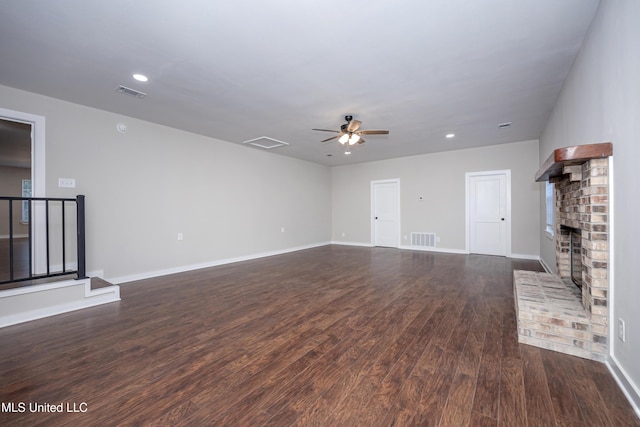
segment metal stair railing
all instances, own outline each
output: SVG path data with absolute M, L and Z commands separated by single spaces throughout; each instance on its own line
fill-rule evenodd
M 79 195 L 74 198 L 11 197 L 0 196 L 0 201 L 8 201 L 9 213 L 9 223 L 8 250 L 9 257 L 8 279 L 5 274 L 0 275 L 0 284 L 26 281 L 75 274 L 78 280 L 87 278 L 86 274 L 85 219 L 85 195 Z M 14 210 L 15 202 L 22 203 L 26 202 L 28 206 L 28 256 L 27 269 L 20 274 L 16 271 L 15 264 L 20 255 L 16 253 L 16 238 L 14 234 Z M 69 219 L 67 213 L 69 205 L 75 205 L 76 218 L 72 226 L 76 227 L 76 236 L 75 241 L 76 251 L 75 255 L 76 269 L 67 269 L 67 263 L 75 261 L 68 259 L 69 252 L 67 223 Z M 46 256 L 46 266 L 36 268 L 34 260 L 34 250 L 37 246 L 37 257 Z M 52 255 L 61 260 L 61 268 L 52 269 Z M 40 243 L 34 242 L 34 233 L 39 235 L 44 231 L 44 242 Z M 34 206 L 39 211 L 38 220 L 34 224 Z M 43 217 L 45 221 L 39 221 Z

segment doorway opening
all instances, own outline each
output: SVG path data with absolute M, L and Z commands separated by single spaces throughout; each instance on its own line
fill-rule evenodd
M 4 196 L 25 197 L 45 197 L 45 118 L 41 116 L 0 108 L 0 184 L 0 195 Z M 29 209 L 28 204 L 20 203 L 13 207 L 14 211 L 14 223 L 13 233 L 18 239 L 25 238 L 31 233 L 32 238 L 31 257 L 32 261 L 31 266 L 33 272 L 40 273 L 46 270 L 46 234 L 38 231 L 43 229 L 42 225 L 46 222 L 45 210 L 40 208 L 36 209 L 32 212 L 26 212 L 25 208 Z M 8 218 L 0 218 L 0 245 L 4 244 L 4 236 L 9 241 L 9 232 L 3 228 L 9 228 L 9 209 L 1 209 Z M 4 270 L 5 259 L 10 258 L 3 256 L 0 266 L 0 270 Z M 27 221 L 30 216 L 31 222 Z M 27 262 L 26 268 L 30 267 Z
M 31 181 L 32 173 L 31 168 L 32 124 L 0 119 L 0 196 L 17 197 L 32 197 Z M 28 259 L 29 261 L 28 244 L 30 205 L 26 200 L 21 203 L 11 203 L 7 200 L 1 200 L 0 205 L 0 282 L 9 280 L 11 266 L 18 276 L 26 276 L 29 270 Z

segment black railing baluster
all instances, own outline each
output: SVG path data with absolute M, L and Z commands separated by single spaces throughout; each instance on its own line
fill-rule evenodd
M 28 276 L 29 278 L 33 277 L 33 258 L 32 254 L 33 250 L 33 232 L 32 234 L 33 228 L 33 200 L 29 199 L 28 202 L 28 269 L 29 273 Z
M 10 197 L 0 196 L 0 200 L 9 200 L 9 260 L 10 264 L 9 275 L 9 280 L 0 280 L 0 284 L 67 275 L 76 273 L 77 279 L 87 279 L 86 273 L 85 200 L 85 195 L 79 195 L 74 199 L 26 197 Z M 13 225 L 13 213 L 14 201 L 26 202 L 28 209 L 28 248 L 27 252 L 28 264 L 28 277 L 16 277 L 15 264 L 17 256 L 15 248 L 15 231 Z M 50 202 L 61 202 L 62 258 L 62 269 L 51 272 L 51 238 L 50 234 L 52 227 L 50 216 Z M 38 237 L 38 242 L 42 241 L 39 237 L 41 231 L 35 229 L 44 225 L 34 223 L 35 214 L 33 209 L 35 202 L 45 201 L 45 222 L 44 226 L 46 251 L 46 274 L 34 274 L 34 247 L 38 247 L 34 239 Z M 66 202 L 76 203 L 77 253 L 77 270 L 70 270 L 66 268 L 67 261 L 66 228 Z M 20 253 L 24 252 L 20 248 Z
M 48 276 L 50 273 L 50 238 L 49 215 L 49 200 L 45 200 L 45 212 L 46 234 L 46 271 Z
M 14 251 L 13 244 L 13 200 L 9 200 L 9 249 L 10 257 L 9 255 L 10 269 L 9 267 L 10 273 L 10 281 L 14 281 L 14 256 L 13 249 Z
M 77 257 L 78 261 L 77 270 L 77 279 L 83 279 L 87 278 L 86 273 L 86 265 L 85 242 L 85 195 L 77 195 L 76 199 L 77 207 Z
M 65 225 L 65 201 L 61 202 L 62 232 L 62 273 L 66 272 L 66 256 L 65 243 L 66 238 Z

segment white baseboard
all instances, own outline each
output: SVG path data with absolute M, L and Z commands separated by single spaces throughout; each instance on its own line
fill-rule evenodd
M 352 242 L 342 241 L 333 241 L 329 242 L 332 244 L 339 245 L 353 246 L 364 247 L 372 247 L 374 246 L 370 243 Z
M 260 253 L 196 264 L 130 275 L 115 277 L 104 278 L 104 280 L 114 284 L 119 284 L 172 274 L 212 267 L 233 263 L 293 252 L 332 244 L 339 245 L 362 247 L 375 247 L 369 242 L 358 242 L 338 241 L 322 242 L 279 250 Z M 426 248 L 407 245 L 401 245 L 397 249 L 456 254 L 469 254 L 466 250 L 461 249 L 441 248 Z M 512 258 L 540 260 L 540 256 L 530 255 L 512 254 Z M 98 275 L 94 275 L 103 278 L 103 274 Z
M 605 363 L 615 380 L 634 410 L 637 416 L 640 418 L 640 389 L 629 377 L 625 370 L 620 365 L 614 355 L 609 355 L 608 359 Z
M 453 254 L 468 254 L 468 252 L 464 250 L 458 249 L 443 248 L 431 247 L 427 248 L 423 247 L 407 245 L 401 245 L 398 249 L 410 250 L 414 250 L 428 252 L 450 253 Z
M 429 252 L 453 253 L 456 254 L 468 254 L 466 251 L 457 249 L 441 248 L 427 248 L 415 246 L 407 245 L 400 245 L 397 249 L 408 250 L 413 250 Z M 352 246 L 367 247 L 374 247 L 374 245 L 370 243 L 351 242 L 341 241 L 332 241 L 331 244 Z
M 105 278 L 105 280 L 113 284 L 119 284 L 162 276 L 190 271 L 244 261 L 246 261 L 293 252 L 328 245 L 332 242 L 320 242 L 312 244 L 272 251 L 218 260 L 202 263 L 147 272 L 124 276 Z
M 371 243 L 339 241 L 330 241 L 273 251 L 232 258 L 213 261 L 209 262 L 178 267 L 124 276 L 105 278 L 104 280 L 114 284 L 119 284 L 172 274 L 184 272 L 223 265 L 238 262 L 251 260 L 269 256 L 278 255 L 332 244 L 339 245 L 363 247 L 374 247 Z M 397 249 L 414 250 L 459 254 L 469 254 L 465 250 L 441 248 L 425 248 L 410 246 L 401 246 Z
M 533 260 L 540 261 L 541 259 L 539 255 L 538 255 L 518 254 L 511 254 L 508 258 L 519 259 Z
M 445 248 L 427 248 L 415 246 L 407 245 L 400 245 L 397 249 L 408 250 L 414 250 L 428 252 L 453 253 L 451 254 L 469 254 L 465 250 Z M 339 241 L 332 241 L 331 244 L 352 246 L 367 247 L 374 247 L 374 245 L 370 243 L 353 242 Z
M 540 262 L 542 266 L 545 270 L 546 272 L 551 274 L 555 274 L 553 270 L 547 265 L 543 258 L 540 257 Z

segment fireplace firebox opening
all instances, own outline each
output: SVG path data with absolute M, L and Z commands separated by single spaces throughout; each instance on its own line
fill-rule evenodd
M 582 277 L 582 235 L 581 230 L 573 228 L 569 228 L 570 236 L 570 250 L 569 248 L 571 280 L 581 289 L 583 284 Z

